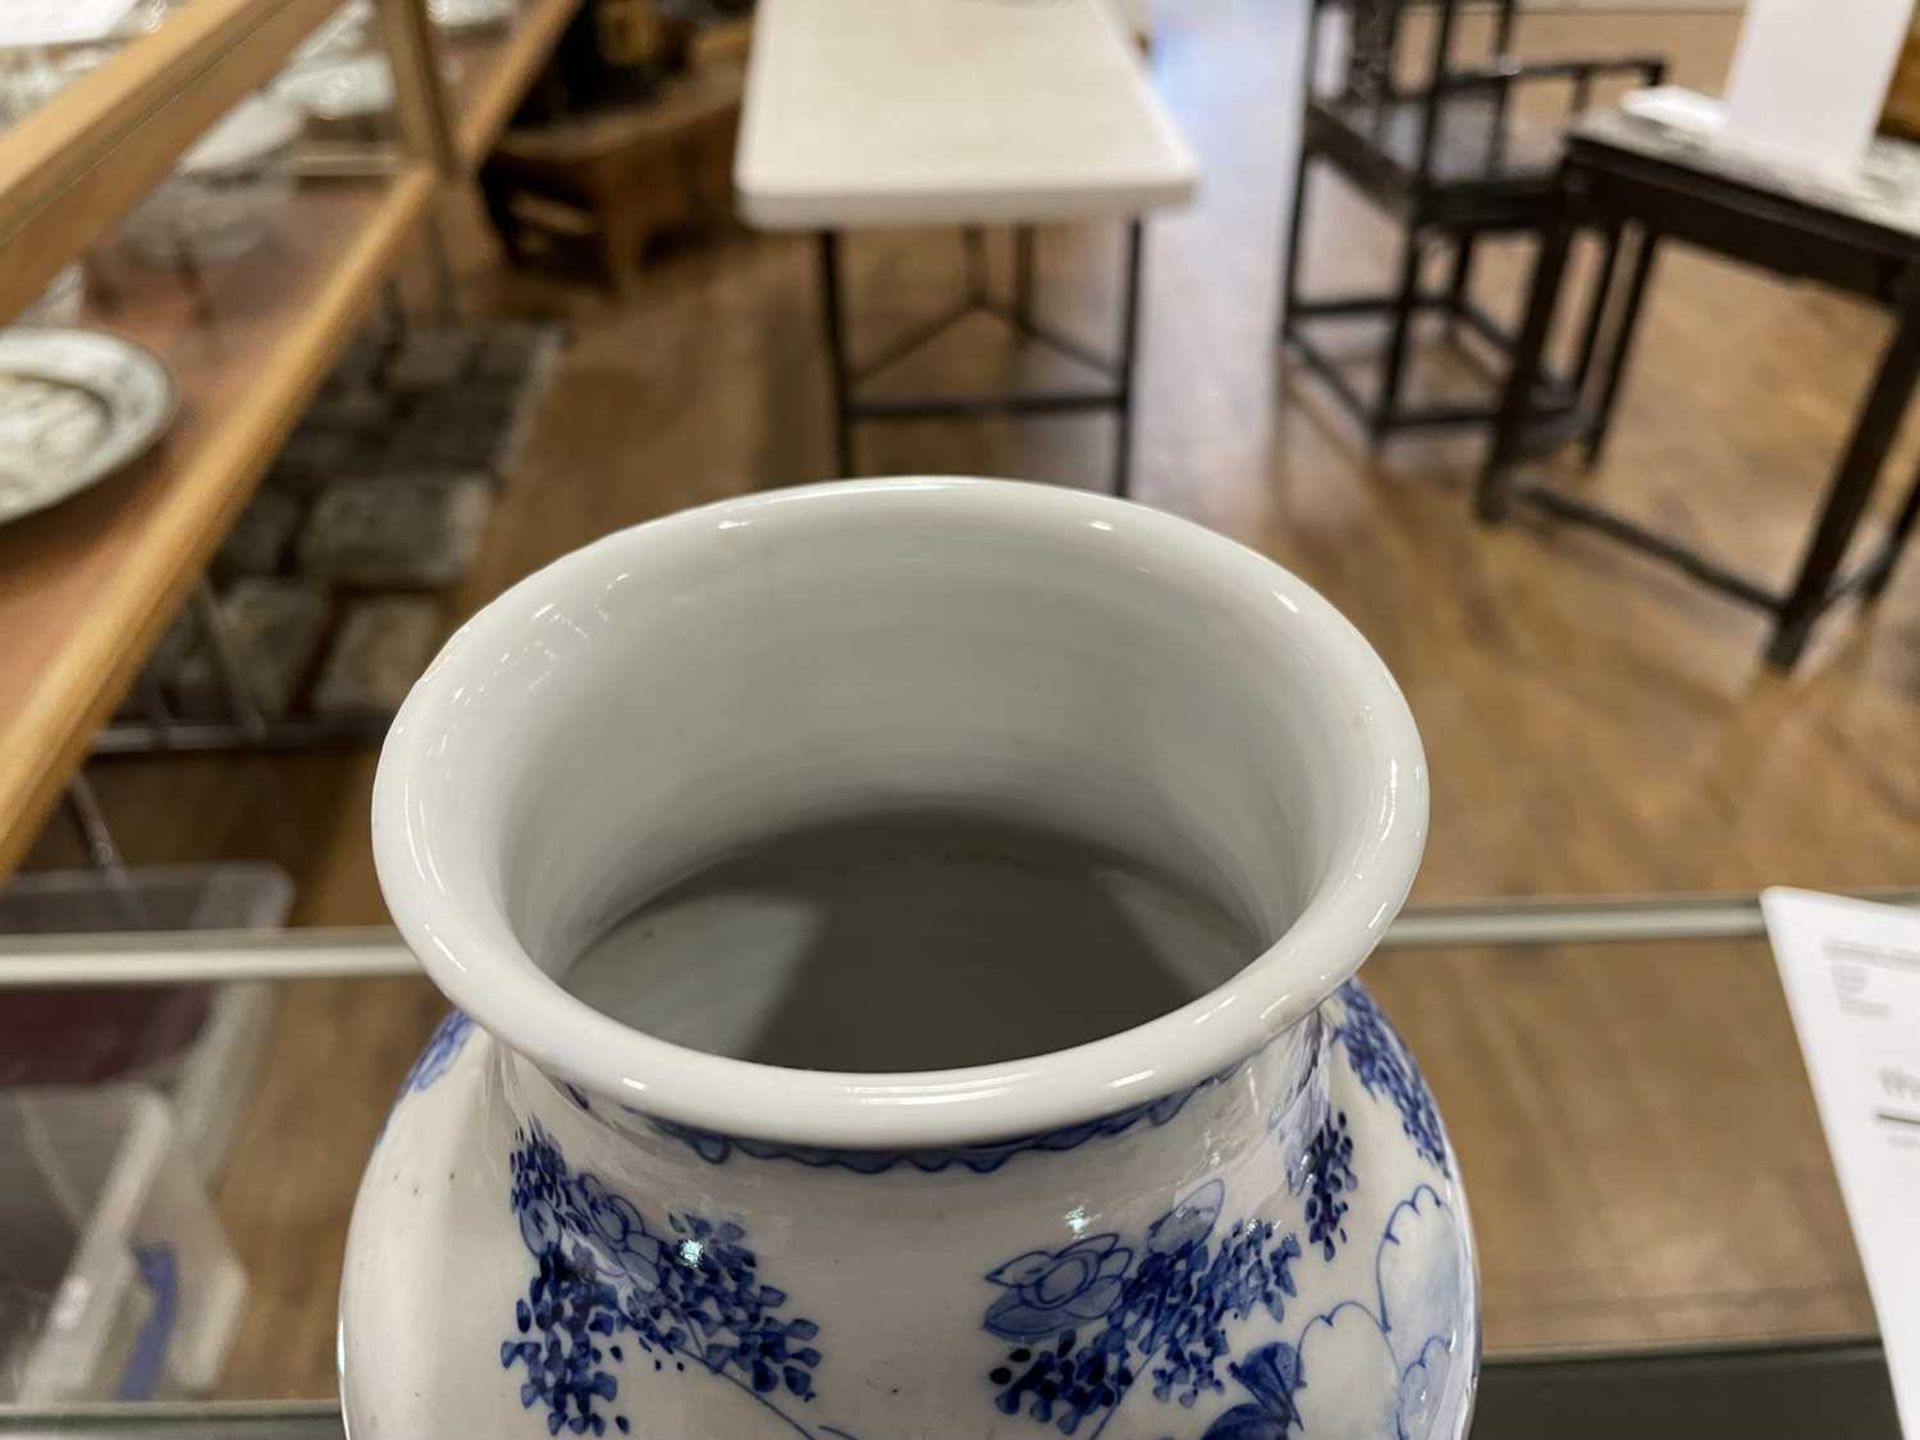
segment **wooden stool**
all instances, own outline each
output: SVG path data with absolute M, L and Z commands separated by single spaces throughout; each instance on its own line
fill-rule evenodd
M 538 129 L 509 131 L 481 171 L 481 185 L 489 213 L 508 251 L 518 259 L 531 253 L 534 233 L 597 242 L 604 270 L 618 294 L 629 295 L 637 280 L 639 255 L 648 237 L 672 228 L 714 228 L 730 214 L 730 173 L 743 84 L 740 66 L 722 63 L 668 83 L 659 98 L 646 105 L 571 117 Z

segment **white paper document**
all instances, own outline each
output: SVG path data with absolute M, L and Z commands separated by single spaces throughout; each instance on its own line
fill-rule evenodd
M 1785 889 L 1771 889 L 1761 897 L 1764 917 L 1881 1329 L 1903 1431 L 1909 1440 L 1920 1440 L 1920 911 Z
M 0 48 L 85 43 L 100 40 L 111 34 L 131 8 L 133 0 L 0 0 Z

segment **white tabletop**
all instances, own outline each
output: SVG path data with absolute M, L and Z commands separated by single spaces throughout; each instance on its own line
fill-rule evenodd
M 1189 199 L 1195 183 L 1196 163 L 1148 82 L 1143 66 L 1102 0 L 759 0 L 735 178 L 739 208 L 750 224 L 769 229 L 821 229 L 887 225 L 1042 222 L 1086 217 L 1134 215 Z

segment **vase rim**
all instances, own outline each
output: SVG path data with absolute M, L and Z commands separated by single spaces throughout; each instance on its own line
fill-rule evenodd
M 1192 1087 L 1247 1057 L 1299 1022 L 1361 965 L 1404 902 L 1423 852 L 1429 815 L 1426 767 L 1418 732 L 1398 685 L 1366 640 L 1329 602 L 1287 569 L 1210 529 L 1161 510 L 1087 491 L 1015 481 L 945 477 L 903 477 L 808 485 L 712 503 L 614 533 L 533 573 L 482 609 L 449 639 L 404 703 L 382 749 L 373 793 L 373 839 L 377 875 L 397 927 L 439 989 L 500 1042 L 560 1078 L 649 1115 L 699 1130 L 803 1146 L 885 1150 L 989 1143 L 1095 1119 Z M 1324 696 L 1355 734 L 1362 771 L 1340 787 L 1348 838 L 1286 930 L 1227 980 L 1177 1009 L 1082 1045 L 1015 1060 L 934 1071 L 874 1073 L 787 1069 L 696 1050 L 630 1027 L 578 999 L 533 960 L 498 905 L 475 902 L 491 875 L 450 819 L 460 785 L 437 761 L 465 691 L 496 675 L 495 661 L 527 640 L 530 618 L 605 572 L 610 561 L 656 545 L 694 545 L 778 507 L 909 507 L 935 496 L 944 507 L 1035 532 L 1074 532 L 1075 543 L 1147 545 L 1200 567 L 1218 598 L 1289 632 L 1289 643 L 1310 653 Z

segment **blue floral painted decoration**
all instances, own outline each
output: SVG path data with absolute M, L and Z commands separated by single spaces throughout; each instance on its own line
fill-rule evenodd
M 1325 1260 L 1333 1261 L 1340 1245 L 1348 1240 L 1344 1219 L 1351 1206 L 1346 1198 L 1359 1184 L 1353 1165 L 1354 1143 L 1348 1131 L 1348 1118 L 1343 1110 L 1328 1117 L 1309 1143 L 1305 1168 L 1305 1215 L 1308 1225 L 1308 1245 L 1319 1247 Z
M 557 1142 L 536 1122 L 516 1132 L 511 1164 L 511 1202 L 523 1242 L 537 1263 L 525 1297 L 515 1305 L 514 1332 L 500 1347 L 501 1366 L 525 1372 L 519 1395 L 524 1408 L 544 1410 L 549 1434 L 630 1434 L 633 1421 L 616 1407 L 620 1386 L 611 1366 L 624 1360 L 628 1343 L 652 1359 L 654 1371 L 687 1371 L 690 1365 L 745 1392 L 809 1440 L 844 1432 L 804 1425 L 789 1408 L 815 1398 L 814 1373 L 822 1361 L 815 1321 L 782 1314 L 787 1294 L 762 1280 L 745 1228 L 730 1220 L 674 1213 L 661 1225 L 593 1173 L 571 1170 Z
M 473 1022 L 462 1010 L 454 1009 L 441 1020 L 407 1074 L 402 1086 L 401 1095 L 423 1092 L 431 1087 L 451 1066 L 463 1048 L 473 1028 Z
M 1157 1399 L 1191 1407 L 1202 1394 L 1225 1390 L 1221 1370 L 1230 1353 L 1225 1328 L 1228 1320 L 1244 1320 L 1261 1306 L 1278 1321 L 1297 1288 L 1289 1268 L 1302 1254 L 1297 1236 L 1275 1239 L 1271 1223 L 1239 1220 L 1221 1229 L 1224 1184 L 1216 1179 L 1200 1187 L 1156 1221 L 1138 1246 L 1110 1233 L 1081 1239 L 1057 1251 L 1033 1250 L 1005 1262 L 984 1277 L 1004 1292 L 990 1304 L 982 1322 L 987 1332 L 1016 1344 L 989 1373 L 1000 1411 L 1051 1424 L 1066 1436 L 1092 1421 L 1088 1434 L 1096 1437 L 1143 1375 Z
M 1344 1019 L 1331 1031 L 1336 1042 L 1344 1046 L 1354 1075 L 1370 1096 L 1384 1095 L 1399 1109 L 1404 1132 L 1418 1151 L 1444 1175 L 1451 1175 L 1440 1118 L 1431 1094 L 1416 1062 L 1371 995 L 1355 981 L 1348 981 L 1338 992 Z
M 1405 1253 L 1428 1255 L 1431 1244 L 1456 1244 L 1452 1213 L 1433 1188 L 1423 1183 L 1391 1211 L 1375 1248 L 1375 1295 L 1367 1302 L 1348 1300 L 1308 1319 L 1293 1342 L 1269 1342 L 1228 1366 L 1228 1374 L 1251 1397 L 1218 1415 L 1201 1440 L 1285 1440 L 1295 1428 L 1310 1437 L 1329 1423 L 1395 1440 L 1415 1440 L 1430 1433 L 1431 1408 L 1456 1362 L 1454 1332 L 1462 1301 L 1459 1269 L 1445 1266 L 1425 1274 L 1417 1261 L 1410 1269 L 1397 1264 Z M 1341 1386 L 1314 1391 L 1308 1383 L 1321 1368 L 1342 1376 Z

